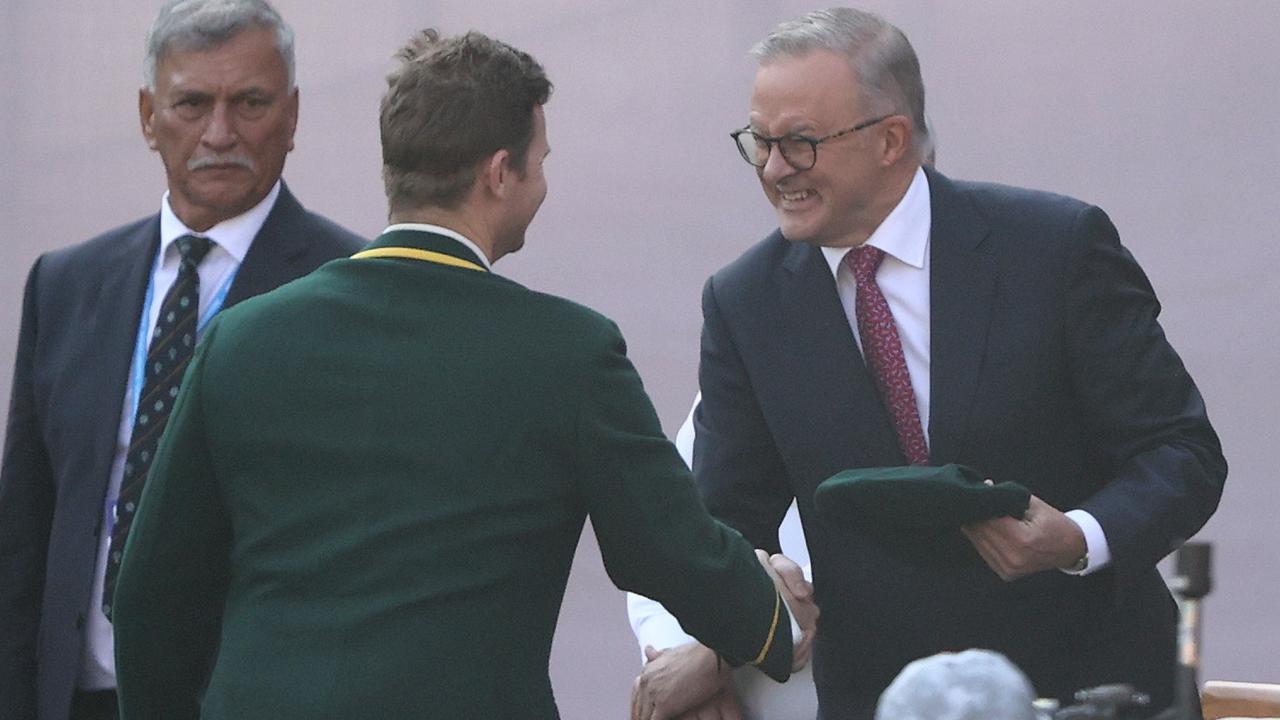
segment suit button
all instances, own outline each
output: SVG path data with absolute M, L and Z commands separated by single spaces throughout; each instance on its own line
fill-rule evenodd
M 75 623 L 76 630 L 80 630 L 84 628 L 86 618 L 84 613 L 82 613 L 77 616 Z

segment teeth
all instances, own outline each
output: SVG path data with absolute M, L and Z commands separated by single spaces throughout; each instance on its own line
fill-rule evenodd
M 801 190 L 803 191 L 781 192 L 780 190 L 780 197 L 784 200 L 793 202 L 802 200 L 814 194 L 812 190 Z

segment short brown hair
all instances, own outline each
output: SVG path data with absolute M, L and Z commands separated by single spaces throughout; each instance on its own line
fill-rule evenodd
M 381 102 L 380 117 L 384 184 L 391 211 L 428 207 L 457 208 L 474 182 L 477 162 L 500 149 L 508 149 L 517 172 L 522 171 L 533 134 L 533 109 L 548 101 L 552 86 L 540 64 L 526 53 L 474 31 L 443 40 L 435 29 L 421 30 L 396 56 L 403 64 L 387 78 L 389 87 Z

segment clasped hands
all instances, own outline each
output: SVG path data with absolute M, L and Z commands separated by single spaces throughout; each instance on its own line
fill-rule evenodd
M 729 680 L 732 668 L 719 660 L 713 650 L 695 642 L 660 651 L 650 646 L 645 648 L 646 665 L 632 686 L 631 720 L 740 720 L 741 712 Z M 782 554 L 770 555 L 762 550 L 756 550 L 757 557 L 784 599 L 802 634 L 800 640 L 793 644 L 793 671 L 803 668 L 809 662 L 819 611 L 813 599 L 813 589 L 798 565 Z M 779 632 L 788 631 L 784 625 Z

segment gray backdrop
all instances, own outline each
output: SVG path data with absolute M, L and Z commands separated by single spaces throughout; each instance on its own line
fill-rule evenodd
M 1232 468 L 1222 508 L 1203 533 L 1217 550 L 1217 587 L 1206 606 L 1205 677 L 1277 681 L 1274 610 L 1280 593 L 1280 530 L 1272 474 L 1279 390 L 1272 376 L 1277 358 L 1277 229 L 1275 189 L 1280 183 L 1280 64 L 1276 60 L 1280 3 L 1263 0 L 1109 2 L 878 0 L 870 4 L 908 32 L 922 61 L 944 173 L 1049 189 L 1097 203 L 1109 212 L 1165 302 L 1164 327 L 1202 388 Z M 668 431 L 674 434 L 695 391 L 700 287 L 706 277 L 772 228 L 772 214 L 752 174 L 733 149 L 726 132 L 744 124 L 753 66 L 744 53 L 774 23 L 815 7 L 796 0 L 621 1 L 409 0 L 277 0 L 297 32 L 302 108 L 296 148 L 284 173 L 304 203 L 371 237 L 384 225 L 375 117 L 391 54 L 414 30 L 433 24 L 450 33 L 476 28 L 528 50 L 543 62 L 557 87 L 547 113 L 553 152 L 546 167 L 551 191 L 522 252 L 499 263 L 498 271 L 531 286 L 592 305 L 618 321 Z M 164 182 L 160 163 L 141 142 L 136 111 L 143 38 L 158 2 L 2 0 L 0 21 L 0 401 L 7 400 L 24 277 L 35 256 L 156 210 Z M 585 533 L 563 610 L 551 668 L 565 718 L 623 717 L 637 659 L 620 594 L 607 583 L 591 533 Z

